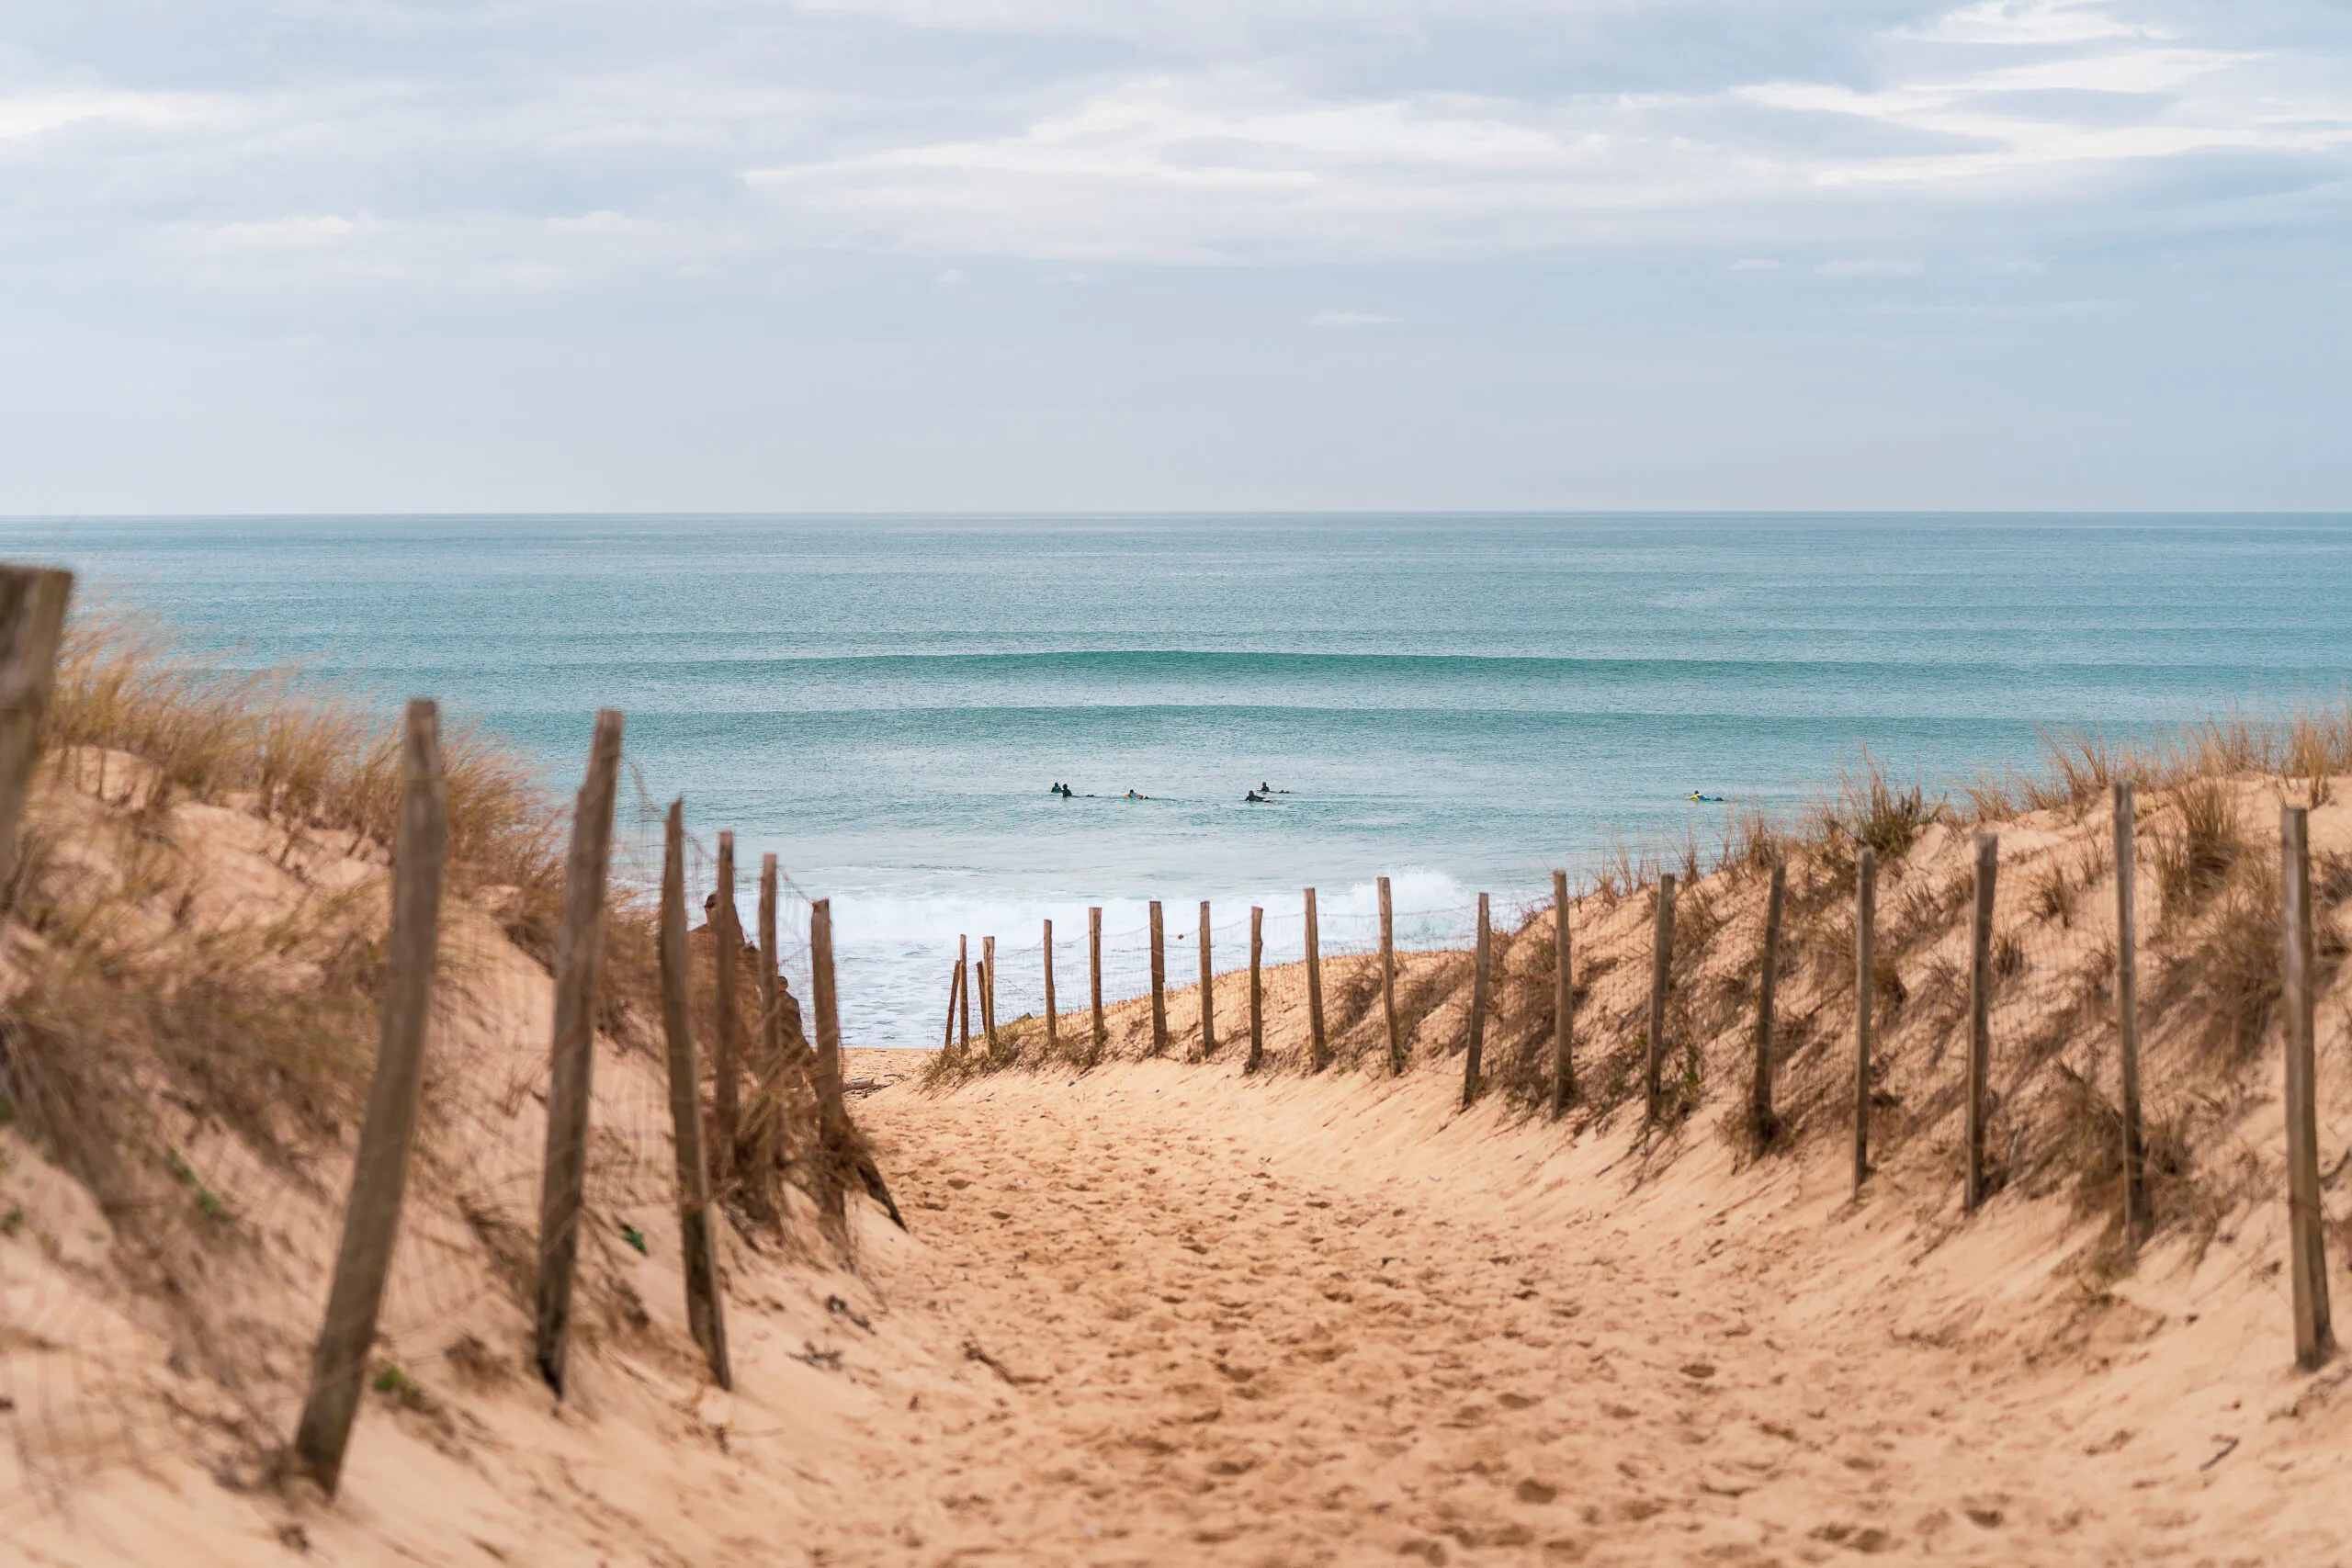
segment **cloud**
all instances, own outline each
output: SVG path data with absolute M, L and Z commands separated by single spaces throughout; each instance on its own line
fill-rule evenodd
M 1920 275 L 1925 269 L 1924 263 L 1915 258 L 1885 257 L 1835 259 L 1819 264 L 1813 270 L 1819 275 L 1832 276 L 1907 276 Z
M 942 286 L 954 287 L 962 285 L 965 281 L 965 275 L 960 269 L 950 268 L 941 272 L 937 276 L 935 281 Z
M 297 216 L 220 224 L 201 232 L 201 242 L 220 248 L 248 251 L 301 251 L 339 244 L 378 227 L 365 213 L 354 219 L 337 215 Z
M 1858 250 L 1898 215 L 1908 243 L 2052 249 L 2039 233 L 2147 232 L 2154 211 L 2198 222 L 2238 192 L 2320 192 L 2352 181 L 2352 46 L 2317 19 L 2300 27 L 2271 0 L 2224 9 L 2156 0 L 1807 0 L 1754 27 L 1754 0 L 1599 0 L 1569 7 L 1532 0 L 810 0 L 790 6 L 728 0 L 650 11 L 616 0 L 568 0 L 566 28 L 550 34 L 538 0 L 498 7 L 322 7 L 266 51 L 236 44 L 249 0 L 187 0 L 131 48 L 105 4 L 43 31 L 43 54 L 0 54 L 0 145 L 11 150 L 0 220 L 0 269 L 40 251 L 62 276 L 99 255 L 167 287 L 175 236 L 210 235 L 207 286 L 371 288 L 345 254 L 365 251 L 414 288 L 504 288 L 508 280 L 740 276 L 808 257 L 888 254 L 1087 265 L 1412 263 L 1696 242 L 1758 254 Z
M 1735 260 L 1724 270 L 1735 272 L 1772 271 L 1786 270 L 1788 264 L 1782 261 L 1770 258 L 1753 257 Z
M 1309 318 L 1309 325 L 1329 328 L 1351 328 L 1391 324 L 1396 318 L 1385 315 L 1352 310 L 1325 310 Z

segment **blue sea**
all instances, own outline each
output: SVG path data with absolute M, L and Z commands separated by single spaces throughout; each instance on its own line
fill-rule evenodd
M 846 1032 L 854 1043 L 934 1042 L 956 934 L 1001 938 L 1003 1012 L 1035 1004 L 1040 919 L 1053 918 L 1064 1006 L 1082 998 L 1084 908 L 1103 906 L 1114 996 L 1140 988 L 1145 900 L 1167 899 L 1174 975 L 1189 976 L 1200 899 L 1212 900 L 1219 965 L 1243 961 L 1247 907 L 1265 906 L 1272 954 L 1297 952 L 1301 887 L 1317 886 L 1327 946 L 1369 942 L 1374 876 L 1391 874 L 1408 941 L 1453 940 L 1479 890 L 1510 911 L 1543 894 L 1551 866 L 1585 869 L 1613 841 L 1714 843 L 1730 810 L 1797 808 L 1863 750 L 1933 790 L 2033 759 L 2045 727 L 2150 728 L 2224 706 L 2270 710 L 2341 694 L 2352 673 L 2352 517 L 1835 515 L 153 518 L 0 522 L 0 554 L 73 566 L 96 593 L 153 609 L 226 666 L 296 661 L 385 705 L 415 693 L 512 739 L 568 795 L 600 705 L 625 710 L 634 776 L 624 826 L 639 870 L 659 848 L 646 804 L 683 795 L 698 841 L 731 827 L 748 863 L 772 850 L 797 891 L 834 900 Z

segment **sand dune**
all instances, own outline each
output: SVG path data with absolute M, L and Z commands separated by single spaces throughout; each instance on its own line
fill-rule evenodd
M 1718 886 L 1688 982 L 1707 997 L 1704 1100 L 1648 1140 L 1623 1098 L 1555 1122 L 1532 1112 L 1506 1070 L 1474 1110 L 1459 1110 L 1460 954 L 1416 958 L 1415 1069 L 1400 1079 L 1352 1047 L 1331 1070 L 1302 1071 L 1295 1000 L 1278 1008 L 1269 1070 L 1248 1077 L 1232 1049 L 1203 1061 L 1135 1060 L 1140 1008 L 1117 1010 L 1114 1058 L 1090 1071 L 1043 1062 L 928 1081 L 926 1053 L 853 1052 L 855 1107 L 913 1227 L 902 1235 L 859 1200 L 846 1235 L 829 1236 L 802 1204 L 779 1232 L 730 1224 L 721 1247 L 737 1390 L 709 1388 L 684 1322 L 659 1063 L 626 1040 L 601 1039 L 583 1296 L 592 1309 L 562 1405 L 533 1376 L 517 1235 L 527 1237 L 549 982 L 481 910 L 459 907 L 432 1146 L 421 1165 L 381 1355 L 402 1373 L 369 1396 L 334 1503 L 274 1468 L 298 1398 L 348 1154 L 329 1144 L 289 1173 L 180 1106 L 177 1249 L 148 1254 L 16 1126 L 0 1133 L 0 1560 L 35 1563 L 830 1564 L 1895 1562 L 2331 1563 L 2346 1557 L 2346 1363 L 2303 1375 L 2290 1362 L 2269 1053 L 2205 1055 L 2193 974 L 2152 1026 L 2154 1102 L 2200 1096 L 2197 1174 L 2135 1267 L 2114 1249 L 2110 1217 L 2028 1161 L 1979 1216 L 1959 1215 L 1940 1017 L 1922 1001 L 1891 1034 L 1883 1163 L 1857 1203 L 1838 1135 L 1832 931 L 1786 994 L 1822 1020 L 1792 1036 L 1790 1144 L 1758 1160 L 1729 1132 L 1753 887 Z M 180 804 L 167 825 L 191 852 L 121 895 L 165 916 L 196 877 L 223 921 L 273 922 L 379 874 L 378 852 L 301 840 L 226 807 Z M 2026 1014 L 2068 998 L 2098 937 L 2094 865 L 2023 948 L 2004 1062 L 2064 1066 L 2072 1036 L 2045 1059 Z M 1620 1067 L 1645 919 L 1633 897 L 1591 911 L 1593 1068 Z M 2015 901 L 2037 900 L 2036 869 L 2075 862 L 2097 821 L 2019 824 Z M 76 784 L 55 806 L 95 844 L 145 842 L 151 821 Z M 2347 1083 L 2341 987 L 2327 998 L 2324 1145 L 2341 1150 Z M 1921 910 L 1951 912 L 1948 832 L 1916 856 Z M 2027 1075 L 2002 1080 L 2019 1147 L 2052 1125 Z M 1906 952 L 1922 997 L 1950 934 L 1928 925 Z M 2336 806 L 2314 837 L 2340 850 L 2352 809 Z M 2203 964 L 2202 929 L 2179 926 L 2176 956 Z M 15 930 L 11 964 L 38 961 L 43 939 Z M 1497 1038 L 1503 1070 L 1528 1040 Z
M 945 1412 L 878 1400 L 872 1434 L 905 1460 L 876 1481 L 875 1511 L 825 1537 L 837 1560 L 1036 1562 L 1824 1562 L 1878 1552 L 1900 1561 L 2327 1562 L 2339 1560 L 2348 1412 L 2332 1397 L 2341 1377 L 2296 1374 L 2284 1345 L 2274 1235 L 2243 1235 L 2195 1269 L 2166 1255 L 2098 1301 L 2050 1293 L 2068 1228 L 2052 1214 L 2020 1211 L 1945 1239 L 1919 1233 L 1906 1192 L 1854 1208 L 1830 1158 L 1732 1172 L 1728 1156 L 1695 1152 L 1633 1190 L 1623 1140 L 1574 1144 L 1487 1109 L 1459 1116 L 1436 1081 L 1245 1080 L 1231 1067 L 1149 1063 L 1070 1077 L 1010 1075 L 937 1098 L 901 1086 L 865 1102 L 913 1203 L 920 1243 L 871 1268 L 877 1291 L 993 1358 L 978 1403 Z

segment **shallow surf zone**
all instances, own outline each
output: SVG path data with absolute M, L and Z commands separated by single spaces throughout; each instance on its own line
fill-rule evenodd
M 2276 1206 L 2256 1206 L 2209 1249 L 2162 1240 L 2132 1276 L 2090 1290 L 2071 1266 L 2094 1227 L 2060 1202 L 2009 1196 L 1962 1227 L 1946 1188 L 1899 1181 L 1855 1204 L 1833 1153 L 1742 1166 L 1727 1144 L 1702 1138 L 1660 1165 L 1623 1131 L 1573 1138 L 1490 1103 L 1464 1114 L 1439 1077 L 1244 1077 L 1234 1063 L 1145 1062 L 1078 1074 L 1002 1074 L 944 1092 L 899 1082 L 865 1102 L 913 1221 L 918 1244 L 874 1261 L 872 1282 L 897 1312 L 929 1314 L 970 1359 L 952 1406 L 878 1390 L 866 1420 L 894 1461 L 824 1540 L 841 1562 L 1828 1562 L 1880 1553 L 1903 1562 L 2330 1561 L 2347 1521 L 2342 1484 L 2352 1412 L 2333 1397 L 2342 1374 L 2300 1375 L 2284 1342 Z

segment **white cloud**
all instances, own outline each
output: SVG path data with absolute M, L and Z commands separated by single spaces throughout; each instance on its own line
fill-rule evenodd
M 936 282 L 942 286 L 954 287 L 962 285 L 965 280 L 965 275 L 960 269 L 949 268 L 937 275 Z
M 0 84 L 0 143 L 12 150 L 0 236 L 44 227 L 127 258 L 152 236 L 206 235 L 217 287 L 243 251 L 257 288 L 287 288 L 302 255 L 332 287 L 356 287 L 356 254 L 396 264 L 409 286 L 503 287 L 514 277 L 677 277 L 702 266 L 749 276 L 786 257 L 880 252 L 1085 264 L 1412 261 L 1688 241 L 1759 250 L 1732 266 L 1767 271 L 1771 251 L 1858 249 L 1900 202 L 1911 243 L 2035 246 L 2037 226 L 2139 228 L 2150 203 L 2208 201 L 2227 192 L 2165 195 L 2161 168 L 2222 157 L 2245 188 L 2317 190 L 2352 181 L 2352 56 L 2324 32 L 2299 49 L 2259 0 L 2225 11 L 2157 0 L 1974 0 L 1876 24 L 1860 0 L 1792 8 L 1763 40 L 1724 26 L 1753 0 L 809 0 L 783 9 L 724 0 L 646 17 L 612 0 L 571 0 L 623 32 L 584 28 L 550 41 L 533 7 L 411 15 L 413 48 L 368 51 L 363 27 L 322 12 L 318 35 L 349 45 L 223 88 L 254 57 L 220 44 L 219 0 L 189 0 L 181 41 L 202 92 L 110 87 L 96 22 L 85 57 L 36 63 Z M 987 64 L 958 65 L 933 34 L 988 32 Z M 831 40 L 820 73 L 802 35 L 814 27 Z
M 1770 271 L 1786 270 L 1788 264 L 1778 259 L 1756 257 L 1735 260 L 1724 270 L 1736 272 Z
M 1813 270 L 1819 275 L 1832 276 L 1905 276 L 1920 275 L 1925 269 L 1924 263 L 1915 258 L 1885 257 L 1835 259 L 1819 264 Z
M 248 251 L 304 251 L 336 245 L 379 227 L 365 212 L 355 219 L 338 215 L 296 216 L 220 224 L 201 232 L 200 241 L 214 247 Z

